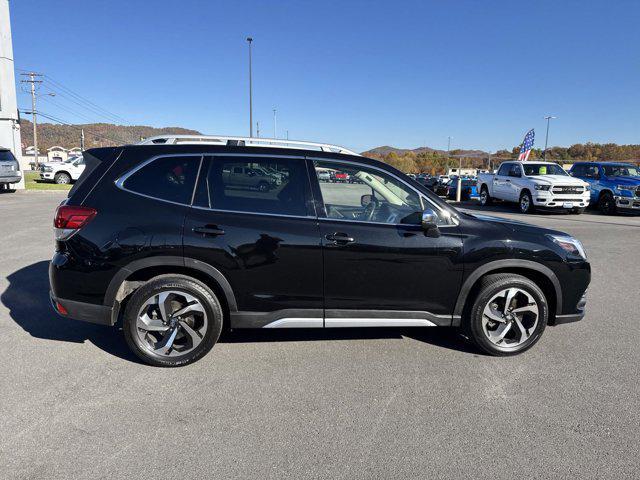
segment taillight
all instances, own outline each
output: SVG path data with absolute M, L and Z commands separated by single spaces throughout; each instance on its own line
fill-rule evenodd
M 74 233 L 86 225 L 96 216 L 97 212 L 94 208 L 79 206 L 61 205 L 57 208 L 54 223 L 56 240 L 64 240 L 69 238 Z

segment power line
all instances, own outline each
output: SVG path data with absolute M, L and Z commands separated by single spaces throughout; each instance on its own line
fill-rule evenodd
M 42 100 L 43 100 L 56 106 L 56 107 L 66 111 L 89 122 L 90 123 L 94 123 L 94 119 L 87 116 L 66 106 L 55 101 L 49 97 L 43 97 Z
M 102 107 L 91 101 L 67 87 L 62 84 L 48 75 L 44 75 L 45 81 L 49 82 L 54 85 L 58 89 L 60 89 L 75 98 L 79 101 L 85 103 L 91 107 L 95 110 L 102 112 L 102 115 L 114 118 L 125 123 L 128 123 L 126 119 Z
M 54 116 L 38 111 L 37 114 L 53 121 L 70 127 L 80 131 L 84 130 L 87 133 L 95 137 L 112 142 L 116 144 L 125 144 L 129 142 L 127 142 L 121 139 L 116 139 L 112 138 L 99 134 L 93 132 L 78 126 L 69 123 Z M 21 110 L 21 113 L 27 114 L 31 114 L 32 112 L 24 110 Z

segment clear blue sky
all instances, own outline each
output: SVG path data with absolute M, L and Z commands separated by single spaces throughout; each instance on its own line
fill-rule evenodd
M 254 37 L 254 119 L 259 121 L 264 135 L 273 135 L 272 107 L 277 107 L 279 136 L 288 128 L 291 138 L 332 142 L 361 150 L 381 145 L 446 148 L 447 136 L 453 136 L 452 147 L 494 150 L 519 144 L 527 129 L 536 128 L 536 146 L 544 146 L 544 114 L 559 116 L 552 125 L 550 145 L 563 145 L 584 142 L 640 143 L 640 4 L 639 0 L 578 1 L 250 1 L 16 0 L 11 2 L 15 68 L 40 71 L 133 124 L 191 127 L 205 133 L 248 134 L 247 34 Z M 87 121 L 81 118 L 43 100 L 41 109 L 78 124 Z M 29 107 L 29 97 L 19 92 L 19 106 Z M 78 106 L 58 98 L 68 108 L 81 111 Z M 84 111 L 93 121 L 101 118 Z

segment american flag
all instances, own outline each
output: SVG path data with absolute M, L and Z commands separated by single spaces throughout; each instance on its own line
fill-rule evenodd
M 527 161 L 529 157 L 532 147 L 533 149 L 535 134 L 534 129 L 530 129 L 525 136 L 522 144 L 521 145 L 520 153 L 518 159 L 520 161 Z

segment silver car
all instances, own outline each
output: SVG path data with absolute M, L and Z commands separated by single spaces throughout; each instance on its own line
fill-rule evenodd
M 5 190 L 11 192 L 16 191 L 12 188 L 12 184 L 18 183 L 21 179 L 22 175 L 20 169 L 19 164 L 12 152 L 8 149 L 0 147 L 0 190 Z

